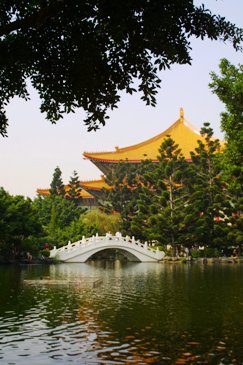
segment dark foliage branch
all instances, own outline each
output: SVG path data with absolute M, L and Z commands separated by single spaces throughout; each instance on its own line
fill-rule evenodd
M 136 91 L 142 92 L 141 100 L 153 106 L 157 103 L 155 98 L 160 82 L 158 71 L 168 68 L 174 63 L 183 64 L 190 63 L 190 36 L 231 41 L 236 49 L 239 49 L 243 36 L 243 31 L 221 17 L 214 15 L 202 6 L 197 8 L 191 0 L 149 0 L 128 0 L 124 1 L 102 0 L 32 0 L 27 2 L 23 0 L 1 0 L 0 5 L 0 134 L 6 135 L 8 122 L 4 108 L 15 95 L 25 99 L 29 97 L 25 81 L 29 78 L 33 86 L 37 90 L 41 99 L 41 112 L 46 113 L 47 119 L 54 123 L 63 117 L 63 113 L 70 113 L 81 107 L 87 112 L 86 124 L 89 131 L 98 129 L 108 119 L 107 110 L 117 107 L 122 90 L 131 94 Z M 138 79 L 138 87 L 134 87 L 134 79 Z

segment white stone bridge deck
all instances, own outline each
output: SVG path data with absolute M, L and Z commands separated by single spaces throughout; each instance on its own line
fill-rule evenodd
M 50 257 L 55 258 L 63 262 L 86 262 L 91 256 L 100 251 L 108 249 L 116 249 L 122 252 L 129 261 L 154 262 L 162 260 L 165 254 L 165 253 L 156 249 L 149 247 L 147 243 L 143 243 L 127 236 L 126 237 L 122 237 L 121 233 L 117 232 L 115 236 L 108 233 L 104 236 L 98 236 L 98 235 L 88 238 L 83 237 L 82 240 L 72 243 L 69 241 L 67 245 L 57 249 L 54 246 L 54 249 L 50 251 Z

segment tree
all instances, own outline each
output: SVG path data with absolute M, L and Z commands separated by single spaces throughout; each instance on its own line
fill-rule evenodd
M 243 167 L 242 163 L 243 159 L 243 65 L 239 63 L 238 67 L 234 66 L 227 59 L 222 59 L 219 66 L 221 75 L 217 75 L 214 71 L 211 74 L 212 81 L 209 86 L 212 90 L 225 105 L 226 111 L 221 114 L 221 126 L 225 134 L 226 143 L 222 167 L 225 177 L 229 187 L 229 199 L 232 205 L 232 211 L 229 217 L 231 228 L 228 235 L 229 241 L 234 245 L 242 245 L 243 239 L 242 229 L 243 227 L 243 188 Z
M 243 209 L 243 198 L 242 198 L 235 200 L 234 198 L 233 203 L 232 213 L 229 216 L 230 229 L 229 230 L 227 238 L 229 243 L 233 246 L 237 246 L 239 247 L 239 251 L 242 252 L 243 246 L 243 213 L 242 215 Z
M 213 72 L 211 74 L 212 81 L 209 86 L 213 91 L 225 105 L 226 111 L 221 114 L 221 125 L 222 129 L 225 133 L 226 143 L 226 148 L 224 158 L 224 169 L 230 183 L 234 190 L 237 190 L 242 197 L 243 173 L 243 167 L 242 163 L 243 159 L 243 65 L 239 65 L 238 68 L 233 65 L 226 59 L 222 59 L 219 66 L 221 74 L 220 77 Z
M 205 138 L 205 142 L 198 141 L 198 147 L 191 154 L 193 172 L 194 172 L 191 182 L 191 189 L 190 200 L 187 206 L 187 223 L 190 224 L 190 239 L 195 244 L 217 248 L 223 247 L 227 246 L 227 236 L 229 229 L 228 223 L 229 221 L 229 216 L 232 212 L 232 207 L 229 200 L 227 186 L 222 177 L 221 162 L 220 144 L 219 140 L 213 138 L 213 131 L 209 123 L 204 123 L 204 126 L 201 130 L 201 135 Z
M 145 167 L 141 172 L 140 168 L 140 178 L 139 176 L 141 186 L 138 192 L 136 199 L 136 210 L 133 215 L 131 219 L 131 233 L 139 239 L 143 241 L 147 241 L 150 239 L 154 239 L 154 237 L 151 237 L 151 223 L 150 219 L 151 213 L 151 206 L 154 196 L 158 194 L 158 190 L 156 168 L 157 167 L 152 161 L 148 160 L 143 162 Z
M 102 202 L 102 208 L 106 207 L 109 213 L 112 213 L 112 211 L 119 212 L 122 220 L 122 230 L 125 234 L 132 235 L 131 224 L 132 218 L 136 213 L 138 208 L 137 203 L 138 196 L 141 189 L 141 170 L 146 162 L 144 162 L 140 165 L 131 164 L 126 162 L 121 162 L 109 173 L 107 174 L 106 181 L 112 188 L 107 191 L 105 199 L 106 200 L 111 203 L 109 212 L 109 205 Z
M 54 171 L 53 176 L 53 178 L 50 187 L 50 192 L 51 196 L 59 196 L 59 195 L 63 197 L 65 196 L 65 188 L 62 179 L 62 173 L 59 167 L 57 166 Z
M 82 189 L 81 188 L 78 174 L 74 169 L 73 176 L 70 177 L 69 185 L 68 186 L 69 188 L 67 196 L 67 199 L 69 199 L 76 205 L 80 205 L 82 201 L 81 192 Z
M 8 226 L 6 223 L 7 211 L 10 204 L 10 196 L 1 186 L 0 191 L 0 248 L 2 244 L 3 245 L 4 242 L 8 241 L 8 232 L 9 234 Z
M 142 232 L 145 228 L 145 236 L 151 240 L 156 240 L 164 244 L 171 244 L 174 256 L 176 253 L 176 245 L 184 242 L 184 237 L 185 229 L 184 220 L 185 210 L 189 197 L 187 190 L 188 164 L 182 154 L 177 144 L 168 136 L 163 142 L 159 150 L 158 163 L 153 165 L 154 169 L 149 172 L 144 174 L 142 182 L 143 187 L 138 206 L 138 215 L 133 218 L 137 225 L 137 229 L 140 225 Z
M 39 196 L 33 201 L 33 206 L 38 216 L 39 222 L 41 223 L 44 234 L 43 238 L 47 242 L 59 246 L 67 243 L 67 241 L 79 238 L 87 232 L 89 233 L 90 229 L 83 224 L 80 217 L 87 210 L 80 205 L 82 199 L 80 195 L 80 191 L 81 189 L 77 172 L 75 171 L 70 179 L 69 186 L 69 190 L 65 188 L 61 177 L 62 173 L 59 167 L 56 167 L 50 187 L 50 195 L 43 197 Z
M 171 67 L 173 63 L 183 64 L 190 63 L 190 38 L 193 36 L 202 38 L 230 40 L 237 50 L 243 38 L 243 32 L 220 16 L 214 15 L 202 5 L 198 7 L 194 5 L 192 0 L 151 0 L 102 1 L 94 0 L 83 1 L 73 0 L 54 0 L 16 1 L 2 0 L 0 6 L 0 134 L 6 136 L 7 119 L 4 108 L 14 96 L 29 99 L 26 83 L 27 78 L 37 90 L 42 101 L 40 111 L 46 113 L 47 119 L 54 123 L 66 113 L 74 112 L 76 108 L 82 107 L 88 113 L 85 122 L 89 130 L 95 130 L 105 124 L 107 109 L 117 107 L 121 89 L 131 94 L 135 91 L 134 80 L 138 79 L 138 91 L 142 93 L 142 99 L 148 104 L 155 105 L 155 95 L 160 82 L 157 71 Z
M 37 197 L 33 203 L 33 207 L 38 215 L 38 219 L 42 226 L 45 236 L 45 240 L 50 243 L 57 245 L 60 245 L 68 241 L 63 241 L 64 238 L 68 240 L 72 240 L 72 237 L 68 237 L 68 227 L 75 221 L 79 220 L 80 216 L 84 211 L 82 207 L 76 205 L 70 200 L 58 195 L 50 196 L 43 197 Z
M 96 233 L 100 235 L 104 235 L 109 232 L 113 233 L 114 234 L 119 231 L 120 231 L 121 226 L 121 222 L 120 215 L 116 213 L 108 214 L 97 209 L 96 210 L 92 210 L 83 215 L 82 216 L 81 220 L 86 226 L 93 227 Z
M 0 188 L 0 253 L 6 256 L 10 256 L 14 258 L 24 251 L 29 251 L 31 252 L 36 250 L 35 244 L 37 240 L 33 237 L 38 237 L 41 232 L 41 228 L 35 211 L 32 207 L 32 203 L 30 199 L 22 196 L 12 196 L 6 192 L 3 188 Z M 29 242 L 31 238 L 31 245 Z

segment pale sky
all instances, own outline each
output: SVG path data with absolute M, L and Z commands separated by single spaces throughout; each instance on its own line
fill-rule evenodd
M 101 172 L 89 161 L 83 159 L 82 152 L 112 151 L 115 146 L 124 147 L 141 142 L 162 132 L 178 119 L 180 106 L 184 108 L 185 117 L 191 124 L 200 129 L 205 121 L 210 122 L 215 132 L 216 137 L 223 139 L 223 135 L 220 129 L 220 113 L 224 110 L 224 106 L 210 90 L 208 86 L 210 79 L 209 72 L 214 71 L 219 74 L 218 66 L 221 58 L 226 58 L 235 65 L 242 64 L 243 53 L 236 52 L 230 44 L 217 41 L 202 41 L 198 39 L 192 42 L 192 66 L 182 66 L 176 65 L 169 70 L 161 73 L 162 82 L 161 88 L 157 96 L 157 104 L 156 108 L 145 105 L 138 93 L 131 96 L 123 94 L 117 110 L 111 112 L 107 125 L 96 132 L 88 132 L 83 124 L 85 113 L 79 109 L 75 114 L 64 116 L 64 119 L 53 125 L 45 119 L 45 115 L 40 113 L 39 109 L 40 103 L 37 93 L 30 87 L 31 100 L 27 102 L 16 98 L 10 103 L 7 109 L 9 121 L 8 138 L 0 138 L 0 185 L 11 194 L 35 197 L 37 188 L 49 188 L 53 173 L 56 166 L 60 166 L 64 183 L 67 183 L 74 170 L 78 172 L 80 180 L 91 180 L 100 178 Z M 238 26 L 243 28 L 243 0 L 208 0 L 202 2 L 215 13 L 224 16 Z M 197 5 L 203 1 L 196 0 Z

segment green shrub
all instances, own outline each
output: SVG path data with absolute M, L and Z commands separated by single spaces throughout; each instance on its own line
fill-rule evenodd
M 192 258 L 196 258 L 211 257 L 219 257 L 220 255 L 220 253 L 218 249 L 210 247 L 207 247 L 203 250 L 193 249 L 191 250 L 191 254 Z
M 192 259 L 193 258 L 197 258 L 204 257 L 204 251 L 196 249 L 192 249 L 191 252 Z
M 214 248 L 206 247 L 208 248 L 205 248 L 204 252 L 204 256 L 207 257 L 219 257 L 219 253 L 218 249 Z
M 160 245 L 156 247 L 158 248 L 157 249 L 160 251 L 164 251 L 165 253 L 165 246 L 161 245 Z
M 42 256 L 48 258 L 50 255 L 50 250 L 47 248 L 44 249 L 40 251 L 42 252 L 40 252 Z

